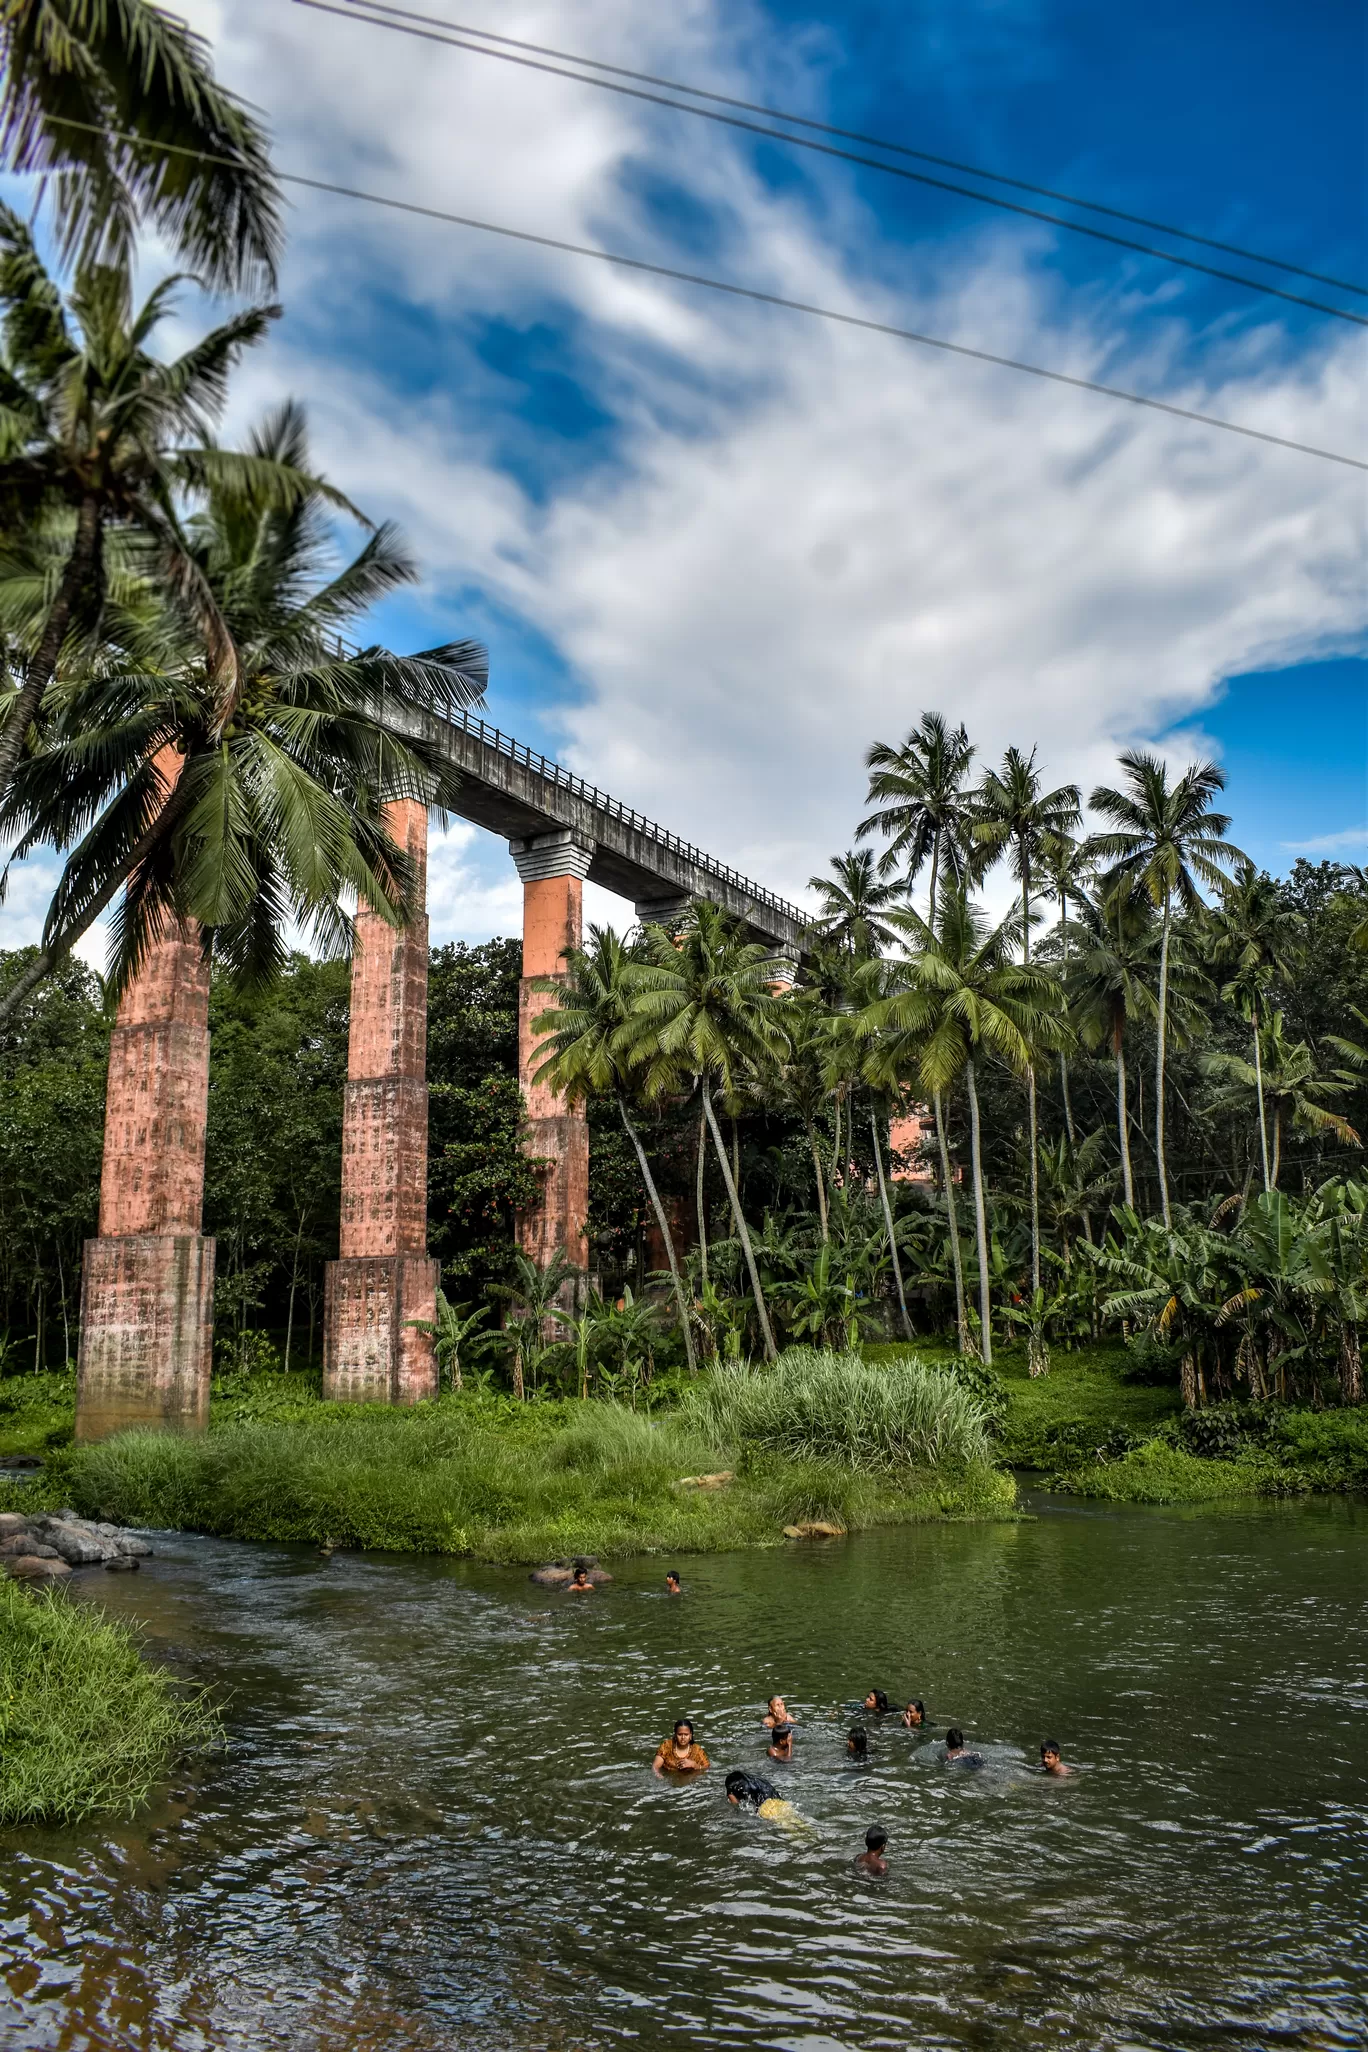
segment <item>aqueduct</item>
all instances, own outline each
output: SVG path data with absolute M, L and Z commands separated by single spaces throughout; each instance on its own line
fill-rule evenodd
M 209 1068 L 208 976 L 195 935 L 176 935 L 157 944 L 121 1002 L 111 1042 L 98 1237 L 86 1243 L 82 1285 L 77 1434 L 90 1440 L 135 1423 L 197 1431 L 208 1419 L 215 1246 L 201 1231 Z M 538 1207 L 518 1221 L 521 1243 L 541 1263 L 561 1247 L 579 1266 L 585 1264 L 589 1153 L 586 1116 L 531 1079 L 536 1049 L 532 1022 L 555 998 L 536 984 L 562 973 L 562 952 L 581 941 L 585 877 L 632 901 L 639 919 L 673 918 L 691 901 L 708 897 L 736 915 L 774 951 L 776 984 L 791 980 L 807 921 L 798 909 L 471 714 L 428 724 L 461 774 L 454 811 L 507 839 L 523 885 L 524 915 L 518 1065 L 529 1116 L 528 1151 L 548 1163 Z M 338 1258 L 327 1269 L 324 1323 L 324 1395 L 338 1399 L 408 1403 L 436 1392 L 431 1342 L 410 1322 L 434 1317 L 438 1267 L 426 1247 L 428 1099 L 425 1076 L 428 940 L 426 915 L 398 931 L 363 913 L 353 956 Z M 424 806 L 406 801 L 389 808 L 390 827 L 425 879 L 428 821 Z

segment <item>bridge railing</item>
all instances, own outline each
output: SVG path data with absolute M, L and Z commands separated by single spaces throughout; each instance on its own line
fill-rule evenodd
M 599 809 L 630 829 L 639 832 L 718 879 L 742 891 L 754 901 L 791 919 L 801 930 L 811 922 L 807 914 L 729 866 L 724 865 L 694 844 L 688 843 L 545 756 L 470 713 L 458 712 L 445 715 L 449 724 L 464 731 L 482 745 L 523 766 Z

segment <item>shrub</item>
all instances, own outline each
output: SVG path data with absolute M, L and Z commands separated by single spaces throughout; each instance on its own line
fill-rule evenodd
M 739 1363 L 718 1368 L 687 1409 L 710 1436 L 735 1447 L 757 1446 L 798 1461 L 833 1460 L 860 1467 L 961 1465 L 990 1458 L 984 1404 L 949 1370 L 928 1367 L 913 1355 L 873 1366 L 854 1353 L 842 1355 L 793 1346 L 771 1368 Z
M 0 1822 L 74 1822 L 100 1810 L 132 1814 L 179 1753 L 206 1748 L 220 1737 L 219 1721 L 203 1694 L 182 1693 L 168 1674 L 144 1663 L 130 1630 L 60 1593 L 31 1593 L 14 1584 L 0 1583 Z
M 1251 1497 L 1262 1493 L 1263 1477 L 1253 1462 L 1200 1459 L 1164 1438 L 1150 1440 L 1118 1461 L 1097 1463 L 1051 1479 L 1051 1486 L 1079 1496 L 1122 1502 L 1158 1504 L 1199 1503 Z

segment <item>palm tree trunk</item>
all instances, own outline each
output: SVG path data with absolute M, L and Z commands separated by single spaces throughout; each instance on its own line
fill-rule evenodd
M 1038 1151 L 1038 1112 L 1035 1073 L 1033 1063 L 1027 1070 L 1028 1094 L 1028 1133 L 1030 1156 L 1030 1190 L 1032 1281 L 1033 1293 L 1040 1290 L 1040 1241 Z M 1022 881 L 1023 942 L 1023 963 L 1029 965 L 1030 868 L 1023 844 Z
M 937 1092 L 933 1098 L 933 1109 L 936 1122 L 943 1180 L 945 1190 L 956 1300 L 957 1350 L 962 1354 L 969 1352 L 969 1339 L 965 1307 L 965 1295 L 961 1248 L 959 1238 L 953 1180 L 941 1093 Z
M 1118 1131 L 1122 1170 L 1124 1202 L 1129 1209 L 1134 1209 L 1134 1188 L 1128 1134 L 1128 1112 L 1126 1071 L 1122 1035 L 1118 1030 L 1114 1035 L 1114 1046 L 1117 1080 L 1117 1109 Z
M 815 1126 L 809 1120 L 806 1124 L 813 1164 L 822 1242 L 825 1246 L 829 1241 L 828 1214 L 824 1180 Z
M 1168 975 L 1171 915 L 1170 894 L 1166 891 L 1164 900 L 1158 1002 L 1156 1065 L 1156 1154 L 1162 1216 L 1166 1228 L 1172 1224 L 1167 1177 L 1165 1145 L 1165 1075 Z
M 761 1286 L 750 1237 L 728 1161 L 725 1147 L 712 1104 L 708 1078 L 705 1074 L 702 1079 L 702 1098 L 704 1113 L 712 1135 L 738 1234 L 741 1241 L 753 1292 L 767 1358 L 772 1361 L 777 1359 L 777 1351 Z
M 1280 1171 L 1281 1137 L 1282 1107 L 1280 1103 L 1275 1106 L 1274 1123 L 1274 1146 L 1271 1179 L 1271 1187 L 1277 1189 Z
M 705 1114 L 700 1110 L 700 1118 L 696 1170 L 696 1218 L 700 1259 L 700 1277 L 703 1284 L 708 1282 L 708 1247 L 705 1203 L 706 1129 Z
M 971 1154 L 977 1239 L 982 1355 L 985 1365 L 992 1365 L 992 1355 L 987 1227 L 981 1159 L 980 1116 L 974 1065 L 971 1057 L 966 1063 L 966 1079 L 971 1109 Z
M 840 1174 L 843 1183 L 844 1177 L 840 1170 L 841 1154 L 842 1108 L 842 1097 L 839 1088 L 834 1095 L 833 1171 L 834 1175 Z
M 928 928 L 934 933 L 935 912 L 940 848 L 940 829 L 933 835 L 927 921 Z
M 624 1095 L 620 1090 L 617 1094 L 618 1109 L 624 1129 L 635 1150 L 642 1175 L 667 1253 L 686 1352 L 688 1370 L 691 1375 L 697 1372 L 691 1330 L 691 1319 L 669 1223 L 640 1137 L 629 1115 Z
M 906 1339 L 912 1341 L 915 1337 L 907 1308 L 903 1280 L 897 1247 L 894 1223 L 885 1177 L 876 1115 L 871 1108 L 869 1117 L 881 1200 L 900 1309 L 901 1320 Z
M 89 495 L 81 501 L 72 548 L 42 634 L 25 673 L 24 681 L 0 733 L 0 803 L 7 795 L 27 734 L 38 714 L 47 689 L 53 679 L 78 596 L 90 578 L 98 559 L 101 521 L 98 502 Z
M 1265 1193 L 1271 1188 L 1265 1102 L 1261 1059 L 1260 1028 L 1258 1009 L 1256 1004 L 1253 1009 L 1253 1041 L 1261 1151 L 1263 1182 Z
M 1062 1047 L 1059 1054 L 1061 1089 L 1066 1130 L 1071 1148 L 1076 1149 L 1077 1143 L 1070 1096 L 1067 1057 Z M 1059 899 L 1063 957 L 1063 977 L 1066 987 L 1069 969 L 1069 957 L 1067 923 L 1067 894 L 1062 890 Z

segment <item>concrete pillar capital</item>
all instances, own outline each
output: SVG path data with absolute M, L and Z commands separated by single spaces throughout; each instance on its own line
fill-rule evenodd
M 694 901 L 688 892 L 675 892 L 634 903 L 634 912 L 639 923 L 659 925 L 667 929 L 673 928 L 682 921 Z
M 519 875 L 524 884 L 560 877 L 586 878 L 594 857 L 595 847 L 579 838 L 568 828 L 548 834 L 510 840 L 509 848 Z

